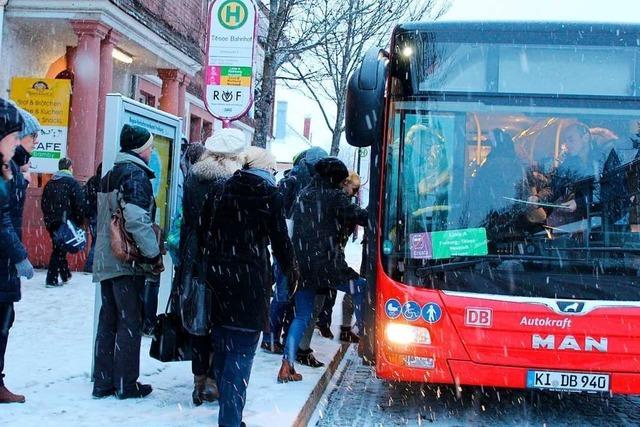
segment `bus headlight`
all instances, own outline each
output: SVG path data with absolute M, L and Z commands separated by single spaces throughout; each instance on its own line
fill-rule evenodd
M 385 332 L 388 342 L 401 345 L 418 344 L 431 344 L 430 334 L 428 329 L 421 327 L 417 327 L 405 324 L 397 323 L 387 323 Z

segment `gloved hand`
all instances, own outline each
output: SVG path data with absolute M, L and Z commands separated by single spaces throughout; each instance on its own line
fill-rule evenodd
M 163 258 L 162 255 L 158 255 L 155 259 L 154 257 L 154 261 L 152 264 L 152 273 L 157 276 L 161 274 L 165 270 L 163 262 Z
M 34 275 L 34 271 L 33 267 L 28 258 L 16 264 L 15 264 L 18 275 L 18 277 L 24 277 L 29 280 L 30 279 L 32 279 Z

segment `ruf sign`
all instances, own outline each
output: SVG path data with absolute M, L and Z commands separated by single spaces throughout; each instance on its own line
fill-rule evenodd
M 247 113 L 253 103 L 252 82 L 257 22 L 256 18 L 257 14 L 255 4 L 250 0 L 216 0 L 209 5 L 207 44 L 207 58 L 205 72 L 205 104 L 209 112 L 215 117 L 224 121 L 235 120 Z

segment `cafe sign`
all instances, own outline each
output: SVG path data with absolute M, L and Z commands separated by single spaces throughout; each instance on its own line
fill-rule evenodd
M 37 118 L 42 128 L 31 156 L 31 171 L 38 173 L 55 173 L 58 169 L 58 163 L 60 159 L 66 157 L 67 151 L 67 145 L 71 88 L 71 80 L 57 79 L 43 79 L 18 77 L 11 80 L 11 98 L 19 106 Z

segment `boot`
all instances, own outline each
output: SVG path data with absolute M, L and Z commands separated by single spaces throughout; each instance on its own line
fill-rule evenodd
M 8 390 L 5 386 L 0 386 L 0 404 L 17 403 L 25 403 L 26 399 L 24 395 L 18 395 L 14 394 Z
M 314 355 L 312 349 L 304 350 L 298 349 L 296 357 L 296 361 L 301 364 L 314 368 L 319 368 L 324 366 L 324 363 L 317 360 Z
M 316 326 L 320 333 L 324 338 L 333 339 L 334 339 L 334 336 L 329 326 L 317 324 Z
M 151 385 L 136 383 L 135 388 L 130 390 L 119 393 L 116 394 L 116 397 L 121 400 L 128 399 L 132 399 L 143 398 L 149 395 L 153 390 Z
M 281 343 L 277 342 L 275 342 L 271 343 L 265 340 L 263 340 L 261 344 L 261 348 L 265 351 L 269 353 L 276 354 L 280 354 L 280 355 L 284 353 L 284 347 Z
M 194 406 L 200 406 L 203 402 L 203 394 L 204 394 L 206 379 L 207 381 L 206 375 L 194 375 L 194 389 L 192 393 L 192 398 Z
M 294 367 L 290 364 L 288 360 L 283 359 L 282 364 L 277 377 L 277 382 L 282 383 L 302 381 L 303 378 L 301 374 L 296 373 Z
M 353 332 L 351 327 L 349 326 L 342 326 L 341 329 L 340 337 L 340 341 L 346 342 L 349 343 L 359 343 L 360 340 L 358 336 L 354 333 Z
M 213 402 L 219 398 L 219 392 L 216 381 L 211 378 L 206 378 L 204 389 L 202 393 L 202 400 L 209 402 Z

